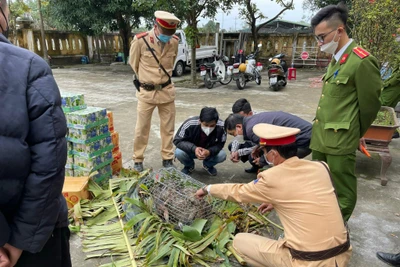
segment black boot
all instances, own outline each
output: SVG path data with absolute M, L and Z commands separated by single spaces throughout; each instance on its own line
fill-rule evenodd
M 245 172 L 248 173 L 257 173 L 259 169 L 258 167 L 254 166 L 253 166 L 250 168 L 245 169 Z
M 172 161 L 172 159 L 170 160 L 163 160 L 162 163 L 163 167 L 166 168 L 173 167 L 173 168 L 175 167 Z
M 377 257 L 382 261 L 392 266 L 400 267 L 400 253 L 394 254 L 381 252 L 377 252 Z

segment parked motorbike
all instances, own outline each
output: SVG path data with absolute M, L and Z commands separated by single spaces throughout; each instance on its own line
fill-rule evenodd
M 226 85 L 230 83 L 232 79 L 232 76 L 228 75 L 227 72 L 228 67 L 229 63 L 229 58 L 226 56 L 220 56 L 214 55 L 214 62 L 212 63 L 207 63 L 200 65 L 200 75 L 202 76 L 204 80 L 205 86 L 209 89 L 213 88 L 213 87 L 216 82 L 220 82 L 221 84 Z
M 286 78 L 286 74 L 283 68 L 279 59 L 275 58 L 276 59 L 272 59 L 271 63 L 268 67 L 269 86 L 271 90 L 277 91 L 281 89 L 286 86 L 287 83 Z
M 280 64 L 282 67 L 285 73 L 286 74 L 287 74 L 288 68 L 288 66 L 286 60 L 284 59 L 286 55 L 282 53 L 278 54 L 271 58 L 269 58 L 269 62 L 272 62 L 273 59 L 278 59 L 280 60 Z
M 243 54 L 243 50 L 239 50 L 239 55 L 237 58 L 240 58 L 240 61 L 233 64 L 232 74 L 233 80 L 235 80 L 239 90 L 243 90 L 247 82 L 254 80 L 258 86 L 261 84 L 261 76 L 260 72 L 263 70 L 263 66 L 260 62 L 256 62 L 256 57 L 260 50 L 263 44 L 258 44 L 256 51 L 252 54 L 248 55 L 245 62 L 242 62 L 242 58 L 245 56 L 240 56 Z

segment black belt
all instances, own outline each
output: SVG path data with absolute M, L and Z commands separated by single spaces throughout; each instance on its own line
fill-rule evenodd
M 161 90 L 165 87 L 171 84 L 172 83 L 171 80 L 169 80 L 165 83 L 156 85 L 154 84 L 142 83 L 140 83 L 140 87 L 141 87 L 146 90 L 149 91 L 157 90 Z
M 296 250 L 292 248 L 289 248 L 292 257 L 295 259 L 303 260 L 308 261 L 319 261 L 328 259 L 336 256 L 347 251 L 350 247 L 350 241 L 348 231 L 347 234 L 347 241 L 344 243 L 333 248 L 325 250 L 313 252 L 303 251 Z

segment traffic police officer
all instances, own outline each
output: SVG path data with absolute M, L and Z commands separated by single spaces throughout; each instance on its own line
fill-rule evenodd
M 137 111 L 137 118 L 135 130 L 134 145 L 134 153 L 133 158 L 135 163 L 134 168 L 138 171 L 142 171 L 143 167 L 144 153 L 148 143 L 152 114 L 157 106 L 160 119 L 160 132 L 162 144 L 161 153 L 163 167 L 173 167 L 172 160 L 174 156 L 173 145 L 173 138 L 175 122 L 175 88 L 170 78 L 172 74 L 173 69 L 178 50 L 179 38 L 174 34 L 178 25 L 181 21 L 172 14 L 164 11 L 156 11 L 154 28 L 152 30 L 136 35 L 131 43 L 129 63 L 135 73 L 138 90 L 136 94 L 138 100 Z M 153 51 L 159 62 L 153 56 L 152 51 Z M 146 44 L 145 39 L 149 45 L 150 49 Z
M 268 210 L 275 209 L 284 228 L 285 235 L 283 239 L 275 240 L 249 233 L 240 233 L 235 236 L 233 246 L 240 256 L 251 266 L 342 266 L 347 266 L 352 252 L 348 234 L 340 210 L 326 163 L 300 159 L 296 156 L 297 148 L 295 141 L 300 129 L 261 123 L 253 127 L 254 133 L 259 136 L 266 160 L 273 163 L 274 167 L 259 173 L 256 180 L 246 184 L 215 184 L 206 186 L 196 192 L 196 197 L 201 198 L 208 194 L 212 196 L 226 200 L 244 203 L 261 203 L 259 211 L 264 212 Z
M 314 33 L 321 51 L 334 55 L 326 73 L 323 77 L 323 86 L 313 125 L 310 147 L 313 151 L 311 158 L 327 162 L 333 175 L 334 185 L 338 194 L 341 209 L 343 216 L 346 221 L 350 218 L 355 206 L 357 198 L 357 180 L 355 174 L 355 167 L 356 149 L 361 145 L 366 145 L 363 136 L 374 120 L 381 105 L 379 99 L 382 86 L 378 62 L 370 53 L 357 46 L 353 40 L 349 38 L 346 32 L 346 25 L 348 12 L 345 6 L 340 4 L 327 6 L 319 11 L 312 19 L 311 24 L 314 29 Z

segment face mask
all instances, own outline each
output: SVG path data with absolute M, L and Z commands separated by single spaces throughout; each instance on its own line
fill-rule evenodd
M 334 40 L 336 36 L 336 32 L 334 37 L 331 42 L 327 43 L 328 44 L 323 44 L 320 48 L 321 51 L 330 54 L 334 54 L 336 51 L 338 47 L 339 43 L 340 37 L 339 37 L 338 41 L 335 42 Z
M 158 38 L 161 42 L 165 43 L 169 42 L 172 37 L 173 36 L 163 35 L 165 34 L 160 34 L 159 33 Z
M 211 132 L 214 132 L 212 131 L 216 128 L 214 127 L 206 127 L 202 126 L 201 128 L 204 133 L 208 136 L 209 136 Z
M 6 17 L 2 8 L 0 8 L 1 13 L 3 16 L 6 22 L 7 27 L 6 27 L 5 31 L 4 29 L 1 25 L 0 23 L 0 26 L 1 30 L 3 35 L 7 38 L 8 38 L 9 26 L 7 17 Z
M 267 158 L 267 154 L 270 152 L 266 152 L 268 153 L 264 154 L 264 158 L 267 164 L 271 166 L 275 165 L 273 163 L 268 161 Z

